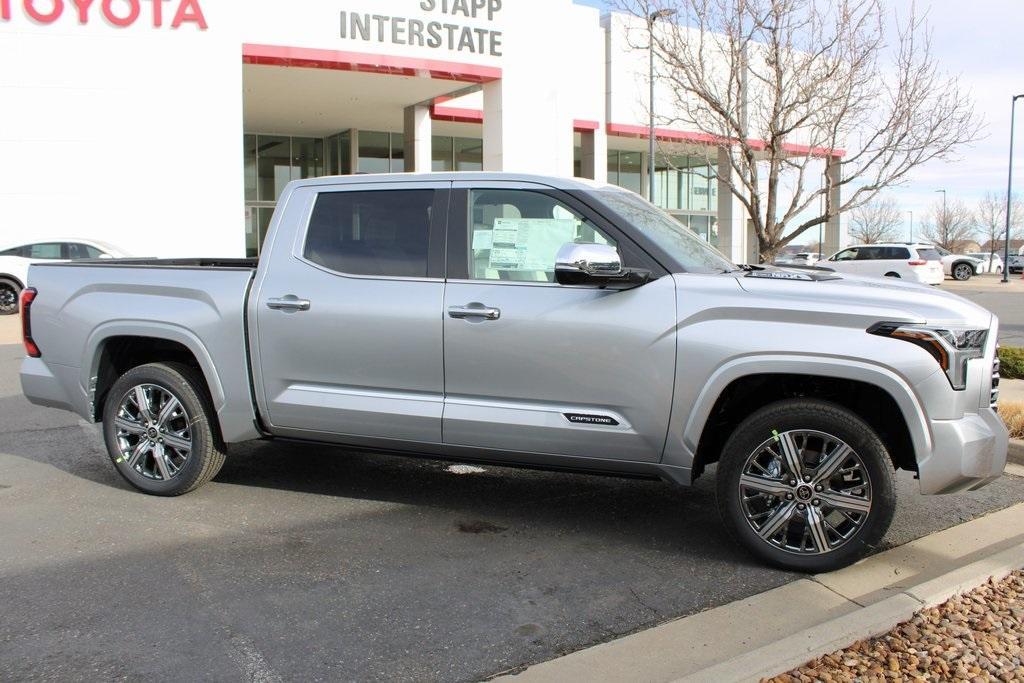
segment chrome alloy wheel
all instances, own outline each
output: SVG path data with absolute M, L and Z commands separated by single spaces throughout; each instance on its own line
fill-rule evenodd
M 6 282 L 0 282 L 0 314 L 11 314 L 17 312 L 18 306 L 18 292 L 14 286 Z
M 835 436 L 816 430 L 791 430 L 775 434 L 756 448 L 746 460 L 739 482 L 739 499 L 748 524 L 762 540 L 784 551 L 804 555 L 816 555 L 831 552 L 847 543 L 864 524 L 871 509 L 871 488 L 864 462 L 850 446 Z
M 190 419 L 181 401 L 164 387 L 153 384 L 140 384 L 127 391 L 119 402 L 114 422 L 119 457 L 116 462 L 124 462 L 128 467 L 146 478 L 163 481 L 169 480 L 179 473 L 191 454 L 193 445 Z

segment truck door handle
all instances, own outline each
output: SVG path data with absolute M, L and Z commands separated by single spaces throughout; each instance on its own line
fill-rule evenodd
M 276 310 L 305 311 L 310 309 L 311 303 L 308 299 L 300 299 L 292 295 L 280 298 L 272 298 L 267 300 L 266 305 L 270 308 Z
M 462 306 L 450 306 L 448 309 L 448 315 L 452 318 L 460 319 L 471 318 L 482 318 L 486 320 L 496 320 L 500 318 L 500 309 L 486 306 L 477 302 L 475 302 Z

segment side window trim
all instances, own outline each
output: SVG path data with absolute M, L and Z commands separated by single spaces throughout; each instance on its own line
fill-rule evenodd
M 300 201 L 304 204 L 300 210 L 299 228 L 295 231 L 291 249 L 291 257 L 309 266 L 330 274 L 345 278 L 405 281 L 444 281 L 444 272 L 451 182 L 445 181 L 435 182 L 368 182 L 362 183 L 356 182 L 307 186 L 302 193 L 306 197 L 292 196 L 287 201 Z M 306 258 L 305 247 L 317 200 L 321 194 L 343 192 L 390 191 L 411 190 L 434 190 L 431 218 L 428 233 L 427 276 L 418 276 L 378 275 L 352 273 L 335 270 Z M 283 228 L 275 222 L 281 219 L 276 216 L 270 227 L 270 233 L 277 239 L 276 232 Z M 280 202 L 277 210 L 283 210 L 285 202 Z
M 652 256 L 645 251 L 625 232 L 613 224 L 591 206 L 569 193 L 550 186 L 526 182 L 504 181 L 455 181 L 452 186 L 447 225 L 447 238 L 446 279 L 506 285 L 527 286 L 566 287 L 557 283 L 503 280 L 470 280 L 468 250 L 470 226 L 468 212 L 470 190 L 512 190 L 533 191 L 550 196 L 599 228 L 617 243 L 625 265 L 650 270 L 654 279 L 669 274 Z

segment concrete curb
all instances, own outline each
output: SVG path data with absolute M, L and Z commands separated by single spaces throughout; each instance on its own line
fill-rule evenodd
M 1018 439 L 1009 439 L 1008 456 L 1007 455 L 1008 462 L 1019 465 L 1024 465 L 1024 440 Z
M 913 587 L 874 604 L 780 640 L 770 645 L 745 653 L 716 665 L 678 679 L 682 682 L 711 681 L 723 682 L 757 680 L 789 671 L 817 657 L 846 647 L 859 640 L 884 633 L 913 616 L 917 611 L 939 605 L 951 598 L 971 590 L 994 578 L 998 580 L 1024 565 L 1024 542 L 1011 548 Z
M 522 683 L 585 680 L 591 683 L 616 683 L 620 681 L 748 681 L 789 671 L 816 657 L 847 647 L 856 641 L 885 632 L 924 608 L 934 606 L 1024 565 L 1024 502 L 882 552 L 837 572 L 801 578 L 771 590 L 584 649 L 497 679 Z

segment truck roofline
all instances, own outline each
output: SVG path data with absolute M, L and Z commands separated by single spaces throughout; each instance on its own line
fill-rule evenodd
M 447 182 L 471 181 L 529 182 L 548 186 L 555 189 L 584 191 L 603 190 L 625 191 L 618 186 L 583 178 L 575 178 L 506 172 L 485 172 L 464 171 L 460 172 L 390 173 L 325 176 L 291 181 L 285 191 L 301 187 L 312 187 L 324 185 L 440 181 Z

